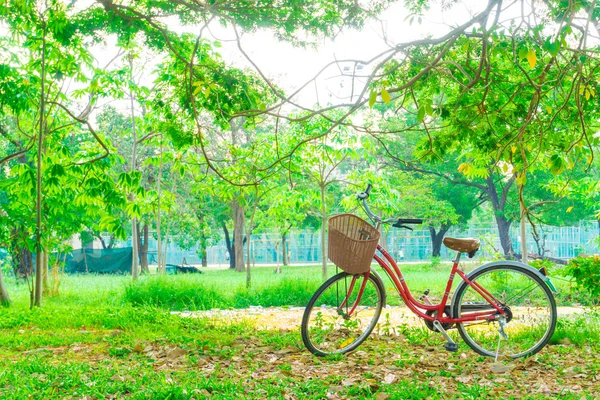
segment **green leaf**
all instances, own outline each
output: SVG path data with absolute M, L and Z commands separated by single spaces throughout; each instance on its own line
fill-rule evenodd
M 424 119 L 426 111 L 424 106 L 423 106 L 419 108 L 417 114 L 417 119 L 420 124 Z
M 433 109 L 431 104 L 425 104 L 425 106 L 424 106 L 426 114 L 430 116 L 433 116 Z
M 386 89 L 382 89 L 381 93 L 381 97 L 382 99 L 385 104 L 389 104 L 391 100 L 391 97 L 389 93 Z
M 555 57 L 558 55 L 560 48 L 560 43 L 559 41 L 555 41 L 548 44 L 547 49 L 551 56 Z
M 549 163 L 551 165 L 549 165 L 551 173 L 557 175 L 561 173 L 564 169 L 566 165 L 565 161 L 561 156 L 557 154 L 553 154 L 550 158 Z
M 370 108 L 372 109 L 376 101 L 377 96 L 377 92 L 373 91 L 370 94 L 369 98 L 369 102 L 368 103 Z
M 528 53 L 528 49 L 525 47 L 523 47 L 519 49 L 518 56 L 519 60 L 525 59 L 526 58 Z
M 117 226 L 114 231 L 115 237 L 122 240 L 125 240 L 127 236 L 126 233 L 126 232 L 123 226 Z

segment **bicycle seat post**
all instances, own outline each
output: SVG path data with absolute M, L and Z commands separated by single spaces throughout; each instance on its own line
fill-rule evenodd
M 459 264 L 462 252 L 461 251 L 457 251 L 457 253 L 456 257 L 453 261 L 453 263 L 458 264 Z

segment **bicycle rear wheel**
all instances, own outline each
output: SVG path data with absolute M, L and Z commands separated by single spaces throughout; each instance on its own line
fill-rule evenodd
M 494 265 L 477 270 L 469 276 L 470 280 L 479 284 L 499 301 L 498 305 L 506 311 L 507 317 L 503 320 L 465 322 L 457 325 L 458 330 L 465 343 L 478 353 L 487 356 L 501 356 L 515 358 L 532 355 L 538 352 L 548 343 L 555 329 L 557 316 L 555 300 L 549 288 L 534 271 L 519 265 Z M 467 316 L 471 313 L 493 310 L 492 306 L 466 282 L 462 282 L 457 289 L 453 301 L 453 315 L 458 318 Z
M 312 297 L 305 310 L 302 321 L 301 332 L 303 341 L 308 350 L 319 356 L 336 353 L 341 354 L 354 350 L 370 335 L 378 320 L 385 302 L 385 292 L 383 284 L 378 275 L 371 271 L 367 280 L 364 275 L 353 275 L 343 272 L 336 275 L 325 282 Z

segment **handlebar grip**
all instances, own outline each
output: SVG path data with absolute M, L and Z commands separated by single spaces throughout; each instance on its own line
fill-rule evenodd
M 423 219 L 403 219 L 402 218 L 398 219 L 398 221 L 399 224 L 421 224 L 423 223 Z
M 372 188 L 372 187 L 371 183 L 368 183 L 367 187 L 364 192 L 368 195 L 367 196 L 369 195 Z

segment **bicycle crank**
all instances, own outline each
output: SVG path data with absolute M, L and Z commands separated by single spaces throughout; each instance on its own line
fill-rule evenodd
M 436 332 L 438 331 L 434 326 L 432 321 L 424 320 L 426 327 L 432 331 Z M 441 327 L 445 330 L 452 329 L 455 327 L 455 324 L 449 323 L 441 323 Z M 444 309 L 444 315 L 450 317 L 450 306 L 446 306 Z M 429 316 L 435 316 L 437 315 L 437 311 L 431 310 L 429 310 L 425 313 Z

